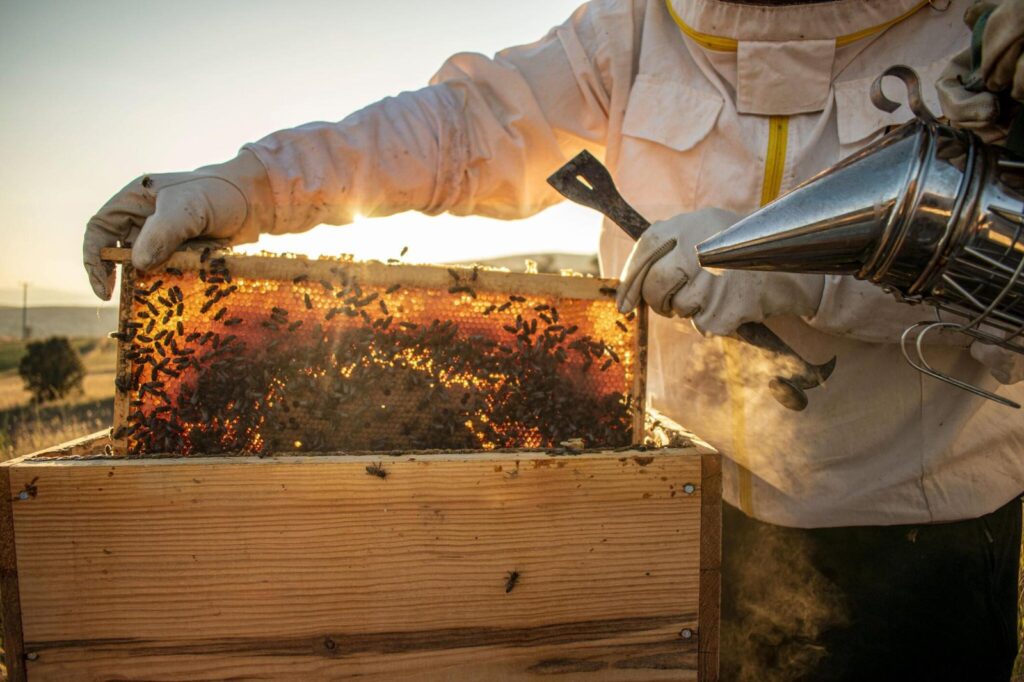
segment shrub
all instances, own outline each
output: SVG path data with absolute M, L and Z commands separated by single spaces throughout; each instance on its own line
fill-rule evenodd
M 23 379 L 26 389 L 32 393 L 34 401 L 40 403 L 58 399 L 77 389 L 81 391 L 85 370 L 79 356 L 66 337 L 52 337 L 48 339 L 29 343 L 19 365 L 19 374 Z

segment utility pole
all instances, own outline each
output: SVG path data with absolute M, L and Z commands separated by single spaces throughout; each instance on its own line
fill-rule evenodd
M 22 283 L 23 294 L 22 317 L 22 340 L 27 341 L 30 335 L 27 318 L 27 293 L 28 285 L 27 281 Z

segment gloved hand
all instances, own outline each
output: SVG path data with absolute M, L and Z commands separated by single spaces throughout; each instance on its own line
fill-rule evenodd
M 272 231 L 274 213 L 271 190 L 264 167 L 252 152 L 242 151 L 236 158 L 224 163 L 200 168 L 194 171 L 143 176 L 133 181 L 110 199 L 88 223 L 83 244 L 84 264 L 94 291 L 100 299 L 110 300 L 114 282 L 114 267 L 100 259 L 100 249 L 132 240 L 132 265 L 144 271 L 163 264 L 187 240 L 204 239 L 224 246 L 257 241 L 260 231 Z
M 695 246 L 735 223 L 739 216 L 721 209 L 707 208 L 653 224 L 636 244 L 625 266 L 617 296 L 618 309 L 624 313 L 636 307 L 642 297 L 656 313 L 666 316 L 677 315 L 690 318 L 695 328 L 704 335 L 729 335 L 745 322 L 760 322 L 777 315 L 813 316 L 819 304 L 824 286 L 823 276 L 729 270 L 708 271 L 698 265 Z
M 1007 385 L 1014 384 L 1024 380 L 1024 355 L 1007 350 L 995 345 L 975 341 L 970 347 L 971 356 L 977 361 L 985 366 L 993 377 L 1002 384 Z
M 973 130 L 988 142 L 1003 137 L 1008 121 L 1001 120 L 1006 112 L 1000 111 L 998 94 L 1006 92 L 1015 100 L 1024 101 L 1024 4 L 1024 0 L 1005 0 L 999 5 L 987 2 L 979 2 L 969 8 L 965 14 L 965 22 L 974 30 L 980 17 L 992 11 L 983 27 L 980 65 L 972 65 L 972 48 L 968 49 L 955 56 L 936 84 L 941 105 L 944 113 L 954 125 Z

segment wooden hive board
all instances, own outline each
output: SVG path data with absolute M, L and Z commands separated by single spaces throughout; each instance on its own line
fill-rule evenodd
M 24 457 L 1 465 L 0 569 L 7 662 L 12 680 L 137 679 L 336 679 L 356 676 L 368 680 L 717 680 L 720 474 L 718 454 L 704 447 L 562 455 L 523 453 L 415 455 L 381 458 L 351 455 L 209 458 L 122 459 L 91 455 L 106 442 L 100 437 L 93 443 Z M 366 467 L 380 461 L 388 477 L 370 475 Z M 519 578 L 508 592 L 508 574 L 514 570 Z

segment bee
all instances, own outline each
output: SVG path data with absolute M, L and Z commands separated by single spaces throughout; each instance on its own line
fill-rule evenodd
M 167 267 L 165 270 L 166 274 L 177 276 L 182 276 L 183 272 L 179 269 L 171 267 Z
M 214 321 L 220 321 L 224 316 L 227 312 L 227 307 L 222 307 L 214 316 Z
M 319 282 L 324 289 L 328 291 L 333 291 L 334 289 L 333 285 L 328 281 L 322 278 Z
M 618 320 L 616 320 L 615 324 L 620 330 L 624 332 L 628 332 L 629 330 L 627 326 L 622 322 Z
M 204 263 L 208 260 L 211 253 L 211 248 L 207 247 L 202 250 L 200 258 L 200 263 Z
M 304 295 L 304 300 L 305 306 L 307 310 L 312 310 L 313 307 L 311 299 L 308 293 L 307 293 L 305 294 Z
M 394 293 L 400 289 L 401 285 L 396 283 L 390 286 L 385 290 L 385 294 L 390 294 Z
M 450 287 L 448 291 L 450 294 L 454 294 L 463 293 L 468 295 L 475 300 L 476 296 L 476 293 L 471 287 L 462 285 L 464 286 L 456 286 Z
M 400 257 L 404 257 L 407 253 L 409 249 L 409 247 L 407 246 L 403 246 L 400 253 Z
M 297 285 L 301 283 L 308 282 L 309 278 L 308 274 L 300 274 L 292 279 L 293 284 Z
M 224 322 L 224 326 L 235 326 L 240 324 L 244 321 L 238 317 L 234 317 Z
M 505 593 L 507 594 L 511 592 L 516 586 L 520 576 L 519 572 L 516 570 L 512 570 L 506 574 L 505 585 Z
M 381 479 L 386 479 L 388 475 L 387 471 L 383 468 L 382 463 L 378 462 L 378 463 L 369 465 L 365 467 L 366 473 L 370 475 L 375 476 Z
M 448 268 L 447 270 L 449 274 L 456 283 L 460 282 L 461 278 L 460 274 L 456 270 L 452 268 Z

